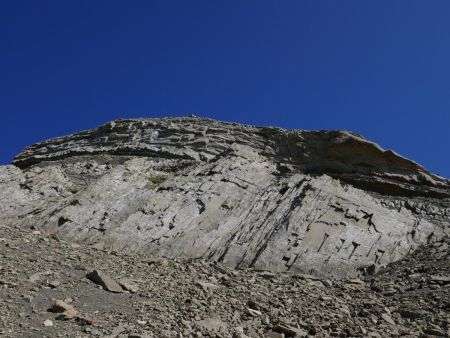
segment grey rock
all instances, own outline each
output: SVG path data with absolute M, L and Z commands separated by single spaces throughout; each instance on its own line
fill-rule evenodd
M 245 334 L 244 331 L 243 327 L 237 327 L 234 329 L 233 338 L 251 338 Z
M 112 278 L 107 274 L 101 271 L 97 270 L 93 270 L 93 271 L 87 274 L 86 277 L 90 280 L 99 285 L 100 285 L 106 290 L 111 292 L 120 293 L 124 291 L 120 285 Z
M 44 321 L 43 324 L 45 327 L 50 327 L 54 326 L 54 323 L 50 320 L 48 319 Z
M 201 320 L 196 323 L 199 328 L 207 332 L 212 332 L 210 333 L 224 331 L 226 330 L 228 325 L 220 319 L 218 318 L 206 318 L 202 320 Z
M 219 288 L 220 286 L 217 285 L 212 283 L 200 281 L 197 281 L 196 284 L 206 292 L 211 291 L 212 291 Z
M 424 333 L 432 336 L 433 337 L 448 337 L 448 333 L 444 332 L 439 328 L 429 327 L 424 330 Z
M 386 313 L 383 313 L 381 316 L 382 319 L 388 323 L 392 325 L 395 325 L 395 323 L 393 319 L 392 320 L 391 316 Z
M 138 286 L 137 286 L 131 282 L 125 279 L 122 279 L 118 281 L 118 283 L 123 289 L 132 293 L 135 293 L 139 291 L 139 290 Z
M 268 332 L 264 334 L 264 338 L 283 338 L 285 337 L 284 333 L 274 332 L 275 331 L 271 331 L 269 332 Z
M 286 337 L 294 337 L 299 338 L 308 336 L 308 332 L 302 329 L 294 327 L 285 323 L 281 323 L 275 327 L 275 331 L 278 332 L 285 334 Z
M 261 311 L 256 310 L 251 308 L 247 308 L 246 310 L 249 315 L 253 317 L 257 317 L 262 315 Z
M 400 313 L 402 317 L 410 319 L 417 319 L 425 317 L 427 315 L 423 311 L 411 309 L 400 309 L 398 312 Z
M 90 334 L 91 336 L 98 337 L 103 336 L 102 332 L 98 329 L 91 327 L 88 326 L 83 328 L 83 332 Z
M 75 318 L 78 314 L 78 312 L 72 305 L 68 304 L 61 300 L 55 300 L 52 304 L 48 311 L 62 314 L 57 318 L 62 319 L 71 319 Z
M 56 280 L 52 281 L 51 281 L 47 284 L 52 288 L 58 288 L 56 287 L 60 286 L 60 282 Z
M 53 234 L 64 240 L 92 245 L 101 250 L 126 251 L 171 258 L 199 258 L 218 262 L 231 267 L 338 277 L 358 276 L 371 266 L 380 267 L 401 259 L 424 243 L 441 238 L 450 222 L 450 186 L 448 180 L 428 172 L 425 168 L 391 151 L 386 151 L 355 133 L 344 131 L 310 131 L 248 126 L 193 117 L 181 118 L 118 120 L 94 129 L 32 145 L 19 154 L 11 165 L 0 167 L 0 223 L 25 227 L 38 227 L 42 233 Z
M 41 272 L 37 272 L 33 274 L 29 277 L 29 281 L 33 283 L 38 281 L 42 278 L 40 277 L 51 275 L 52 273 L 52 271 L 45 271 Z
M 450 283 L 450 276 L 446 276 L 432 275 L 431 277 L 430 275 L 430 280 L 434 282 L 439 282 L 445 284 Z

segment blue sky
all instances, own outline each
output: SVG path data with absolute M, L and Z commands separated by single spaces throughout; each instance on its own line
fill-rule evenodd
M 195 114 L 223 120 L 300 129 L 347 129 L 356 131 L 386 148 L 392 149 L 422 164 L 433 172 L 450 177 L 450 4 L 449 0 L 417 1 L 413 0 L 381 1 L 298 1 L 232 0 L 90 1 L 15 1 L 0 1 L 0 163 L 7 163 L 25 146 L 34 142 L 92 127 L 115 118 L 173 116 Z

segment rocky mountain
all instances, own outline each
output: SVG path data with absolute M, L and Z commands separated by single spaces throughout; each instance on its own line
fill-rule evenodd
M 344 131 L 311 131 L 249 126 L 195 117 L 178 118 L 118 120 L 93 129 L 31 145 L 18 155 L 10 165 L 0 167 L 0 224 L 38 231 L 75 243 L 92 246 L 97 249 L 139 254 L 143 257 L 196 258 L 234 268 L 310 274 L 316 276 L 341 278 L 376 272 L 380 267 L 405 258 L 423 244 L 431 244 L 442 239 L 450 230 L 450 181 L 429 172 L 420 165 L 389 150 L 385 150 L 356 133 Z

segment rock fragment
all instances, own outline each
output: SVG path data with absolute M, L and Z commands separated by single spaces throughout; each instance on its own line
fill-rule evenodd
M 93 270 L 93 271 L 87 274 L 86 276 L 88 279 L 101 286 L 106 290 L 112 292 L 116 293 L 120 293 L 124 291 L 122 287 L 112 278 L 107 274 L 99 270 Z
M 431 281 L 435 282 L 439 282 L 445 284 L 446 284 L 450 283 L 450 274 L 449 276 L 431 275 L 430 278 Z
M 198 281 L 197 280 L 196 285 L 203 289 L 203 291 L 208 292 L 208 291 L 212 291 L 217 289 L 221 287 L 217 285 L 212 283 L 202 281 Z
M 307 337 L 308 333 L 308 332 L 304 330 L 293 326 L 283 322 L 281 322 L 275 327 L 275 331 L 281 333 L 285 334 L 286 338 L 292 337 L 299 338 L 303 337 Z
M 138 286 L 137 286 L 131 282 L 125 279 L 121 279 L 123 280 L 119 280 L 118 283 L 123 289 L 132 293 L 135 293 L 139 291 L 139 290 Z
M 48 319 L 44 321 L 43 324 L 45 327 L 50 327 L 54 326 L 53 322 L 50 320 Z
M 60 286 L 61 283 L 59 281 L 55 280 L 53 281 L 51 281 L 47 284 L 52 288 L 58 288 L 56 287 Z
M 382 319 L 388 323 L 392 325 L 395 325 L 395 323 L 393 319 L 386 313 L 383 313 L 381 316 Z
M 62 314 L 57 318 L 60 319 L 72 319 L 78 316 L 78 312 L 72 305 L 68 304 L 61 300 L 55 300 L 52 304 L 50 308 L 48 310 L 51 312 L 58 313 Z
M 29 277 L 29 281 L 33 283 L 38 281 L 42 278 L 41 277 L 50 275 L 54 272 L 50 271 L 45 271 L 41 272 L 38 272 L 33 274 Z
M 248 308 L 246 309 L 248 314 L 254 317 L 257 317 L 262 315 L 263 314 L 259 311 L 251 308 Z
M 264 338 L 285 338 L 285 337 L 284 333 L 277 332 L 273 331 L 269 331 L 264 334 Z
M 415 320 L 421 318 L 425 316 L 425 313 L 422 311 L 407 309 L 400 309 L 398 312 L 400 313 L 402 317 Z
M 225 331 L 228 325 L 220 319 L 218 318 L 206 318 L 202 320 L 201 320 L 196 323 L 199 328 L 206 331 L 207 332 L 213 332 L 211 333 Z

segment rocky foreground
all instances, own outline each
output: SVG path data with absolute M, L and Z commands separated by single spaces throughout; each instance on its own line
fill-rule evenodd
M 284 273 L 275 274 L 267 271 L 235 270 L 221 264 L 190 260 L 155 258 L 138 254 L 126 254 L 65 242 L 56 236 L 8 225 L 0 225 L 0 337 L 161 337 L 265 337 L 270 338 L 293 337 L 450 337 L 450 241 L 447 237 L 418 249 L 415 253 L 383 269 L 377 274 L 358 279 L 336 280 L 331 278 L 323 279 L 304 274 Z

